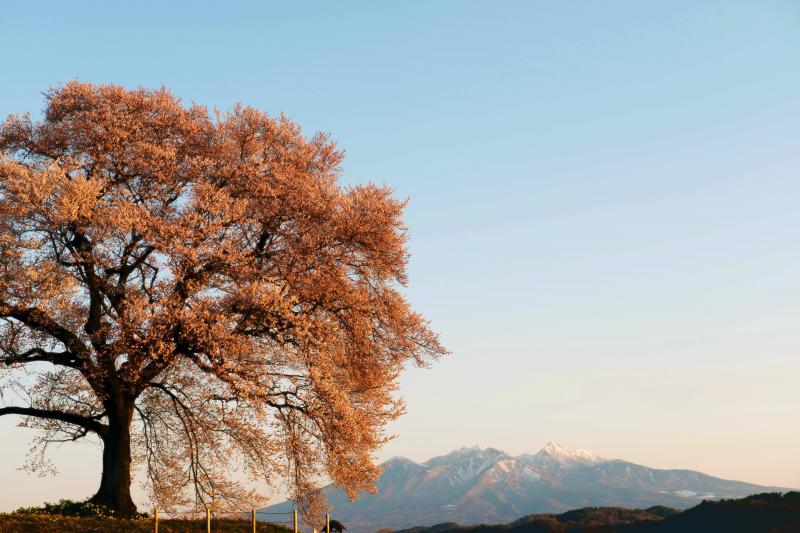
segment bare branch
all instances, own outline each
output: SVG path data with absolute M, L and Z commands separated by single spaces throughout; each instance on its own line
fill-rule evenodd
M 31 407 L 13 406 L 9 406 L 0 408 L 0 416 L 7 415 L 19 415 L 59 421 L 81 427 L 102 436 L 106 434 L 108 427 L 98 420 L 104 415 L 97 415 L 93 417 L 89 417 L 77 414 L 53 410 L 40 409 Z

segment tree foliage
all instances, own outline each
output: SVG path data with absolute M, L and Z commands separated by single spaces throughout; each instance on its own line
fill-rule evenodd
M 28 115 L 10 116 L 0 127 L 0 357 L 4 405 L 0 413 L 23 415 L 23 425 L 41 430 L 37 454 L 50 443 L 96 435 L 103 442 L 103 474 L 95 502 L 128 513 L 136 512 L 129 494 L 131 468 L 142 465 L 152 497 L 162 506 L 217 500 L 236 506 L 247 492 L 227 474 L 233 463 L 243 465 L 254 478 L 270 480 L 287 473 L 296 496 L 312 493 L 315 480 L 324 475 L 351 492 L 371 488 L 379 472 L 371 457 L 386 440 L 384 426 L 404 409 L 396 393 L 398 375 L 408 362 L 424 365 L 446 352 L 424 319 L 413 311 L 399 289 L 406 283 L 406 230 L 401 219 L 405 204 L 387 188 L 372 185 L 344 187 L 337 182 L 342 154 L 325 134 L 304 138 L 298 126 L 284 117 L 273 118 L 254 108 L 236 106 L 228 113 L 212 113 L 198 105 L 184 106 L 169 90 L 128 90 L 119 86 L 71 82 L 47 92 L 43 119 L 33 122 Z

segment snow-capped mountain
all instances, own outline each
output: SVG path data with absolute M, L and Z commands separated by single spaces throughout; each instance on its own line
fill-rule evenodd
M 523 454 L 519 459 L 537 467 L 542 470 L 557 472 L 563 470 L 565 471 L 577 467 L 594 465 L 603 462 L 607 462 L 607 460 L 585 450 L 580 449 L 574 450 L 569 450 L 554 442 L 550 442 L 541 450 L 535 454 Z
M 402 457 L 395 457 L 384 463 L 384 470 L 377 484 L 377 495 L 362 494 L 356 502 L 349 502 L 343 491 L 329 487 L 329 502 L 333 508 L 332 515 L 347 525 L 351 533 L 388 528 L 396 529 L 447 522 L 470 523 L 506 523 L 528 514 L 563 511 L 588 506 L 615 506 L 644 508 L 656 505 L 684 508 L 695 505 L 703 499 L 736 498 L 759 492 L 788 490 L 720 479 L 690 470 L 658 470 L 620 460 L 606 459 L 584 450 L 570 450 L 551 442 L 535 454 L 512 456 L 493 448 L 464 448 L 418 463 Z M 268 508 L 269 511 L 286 511 L 292 509 L 292 503 L 285 502 Z

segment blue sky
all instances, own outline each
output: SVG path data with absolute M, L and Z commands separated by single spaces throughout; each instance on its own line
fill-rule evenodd
M 410 202 L 407 214 L 412 255 L 408 295 L 439 332 L 454 355 L 428 371 L 410 370 L 402 379 L 409 414 L 391 428 L 399 436 L 381 453 L 423 459 L 463 445 L 491 445 L 514 453 L 536 450 L 550 440 L 658 467 L 687 467 L 754 482 L 800 487 L 800 398 L 794 382 L 800 373 L 800 8 L 796 2 L 403 2 L 180 3 L 8 2 L 0 14 L 0 45 L 5 50 L 0 89 L 0 114 L 41 110 L 43 89 L 71 79 L 170 88 L 185 100 L 225 109 L 238 101 L 294 118 L 310 133 L 327 130 L 347 152 L 343 180 L 387 183 Z M 23 461 L 27 436 L 0 419 L 4 449 L 0 477 L 14 481 L 0 488 L 0 501 L 7 506 L 58 497 L 62 485 L 95 489 L 97 449 L 86 445 L 57 451 L 65 473 L 49 484 L 13 470 Z

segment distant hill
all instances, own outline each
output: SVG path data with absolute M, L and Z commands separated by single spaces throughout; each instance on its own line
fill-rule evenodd
M 800 533 L 800 492 L 791 492 L 786 494 L 774 493 L 759 494 L 740 499 L 703 502 L 696 506 L 682 512 L 664 507 L 655 507 L 644 510 L 613 508 L 583 508 L 559 514 L 540 514 L 527 516 L 507 524 L 464 526 L 453 523 L 445 523 L 430 527 L 418 527 L 397 531 L 393 533 L 712 533 Z
M 609 460 L 582 450 L 569 450 L 551 442 L 538 452 L 514 457 L 493 448 L 463 448 L 420 464 L 400 456 L 386 461 L 376 495 L 362 494 L 356 502 L 349 502 L 342 491 L 328 487 L 333 516 L 345 523 L 351 533 L 387 528 L 397 529 L 451 522 L 463 524 L 508 523 L 522 516 L 540 513 L 561 513 L 572 509 L 590 507 L 611 507 L 645 509 L 661 506 L 682 509 L 696 505 L 704 499 L 739 498 L 755 493 L 782 492 L 789 490 L 720 479 L 690 470 L 659 470 L 620 460 Z M 268 507 L 269 511 L 291 511 L 291 502 Z
M 681 512 L 675 509 L 658 506 L 651 509 L 630 509 L 614 507 L 592 507 L 573 510 L 558 514 L 548 513 L 528 515 L 507 524 L 495 525 L 462 525 L 454 523 L 443 523 L 428 527 L 417 527 L 393 531 L 393 533 L 474 533 L 537 532 L 558 533 L 566 531 L 577 533 L 587 531 L 615 531 L 623 526 L 641 523 L 654 523 Z

